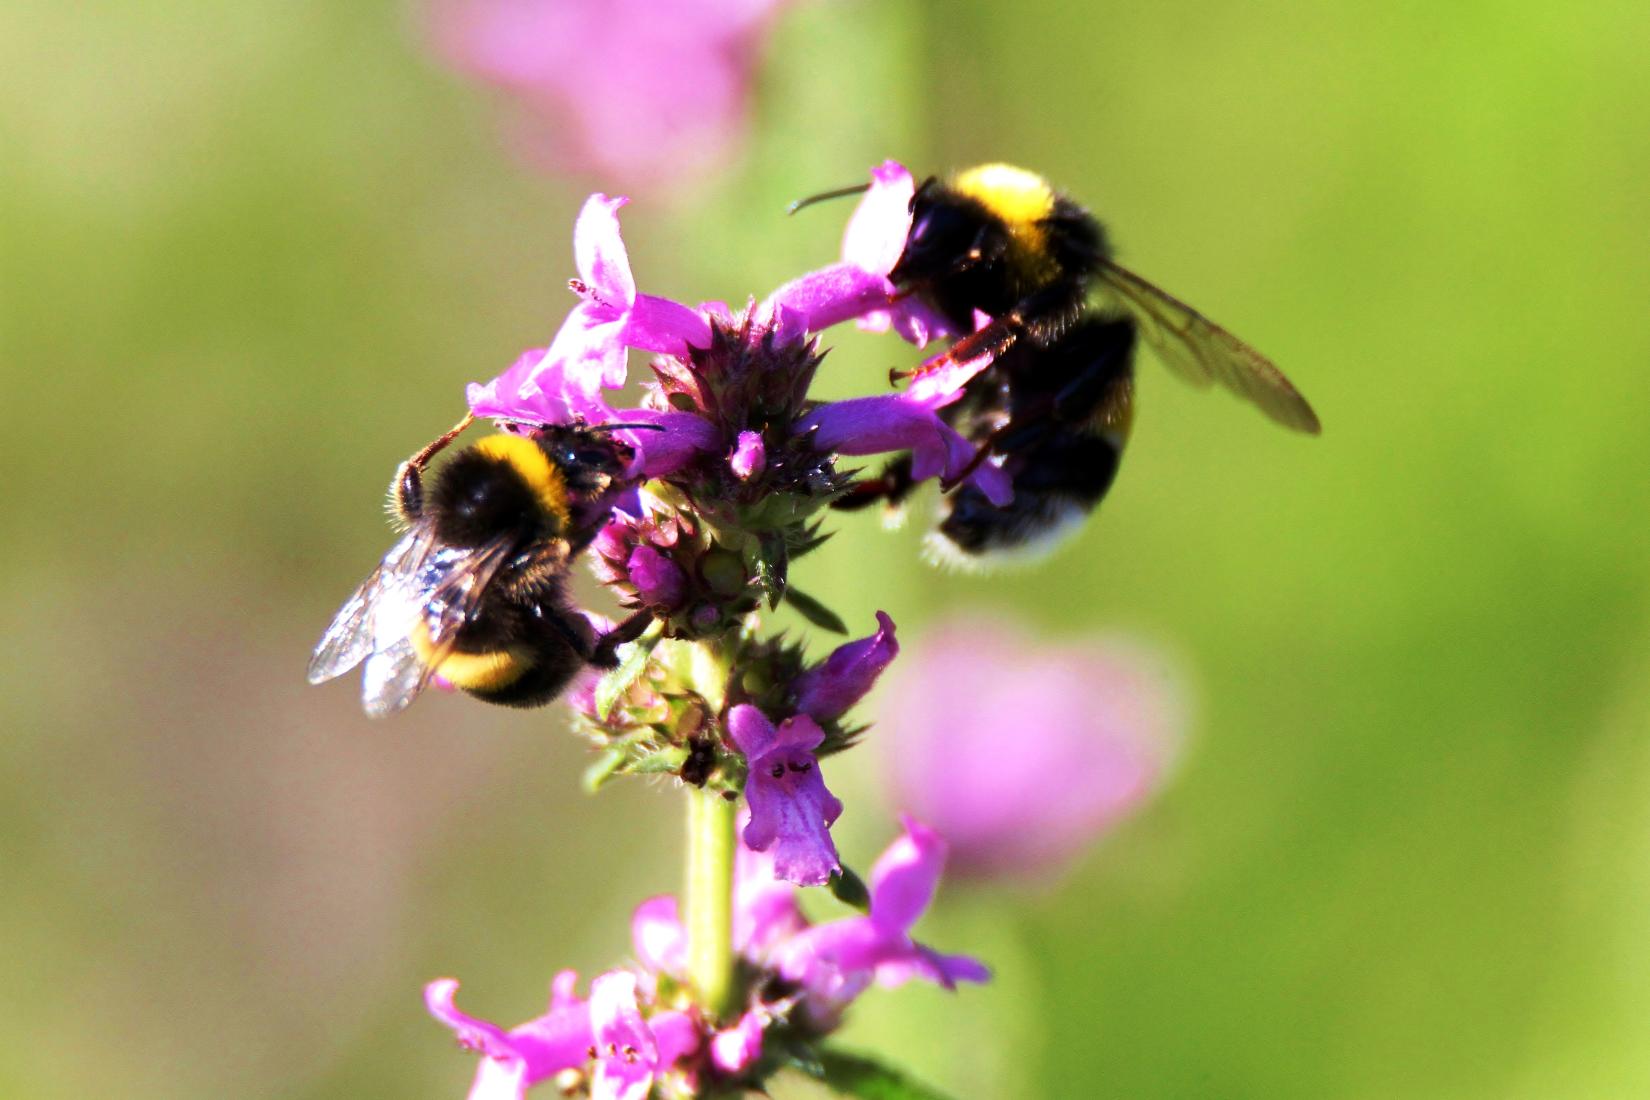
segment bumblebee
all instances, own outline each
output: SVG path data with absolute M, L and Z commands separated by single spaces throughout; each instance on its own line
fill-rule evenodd
M 1176 374 L 1202 388 L 1218 382 L 1288 428 L 1317 435 L 1321 426 L 1309 404 L 1269 360 L 1200 313 L 1115 262 L 1104 227 L 1089 212 L 1034 173 L 1004 164 L 987 164 L 920 184 L 911 201 L 912 222 L 903 252 L 889 276 L 896 287 L 940 312 L 963 337 L 912 373 L 993 357 L 942 415 L 978 448 L 974 464 L 997 460 L 1011 476 L 1014 498 L 997 508 L 971 485 L 942 496 L 935 548 L 941 556 L 965 563 L 998 553 L 1042 550 L 1091 512 L 1112 485 L 1133 422 L 1133 356 L 1140 334 Z M 908 458 L 893 464 L 880 479 L 865 480 L 843 504 L 851 509 L 881 498 L 898 505 L 911 486 Z M 976 311 L 992 319 L 974 332 Z
M 307 670 L 310 683 L 328 681 L 363 663 L 362 704 L 368 716 L 383 717 L 407 707 L 436 676 L 478 698 L 507 706 L 530 707 L 552 702 L 586 664 L 613 664 L 613 648 L 638 634 L 646 616 L 636 616 L 600 639 L 568 602 L 564 581 L 574 558 L 594 538 L 622 481 L 627 449 L 604 433 L 614 427 L 545 426 L 530 434 L 495 433 L 458 452 L 425 485 L 426 468 L 472 421 L 470 416 L 399 466 L 390 489 L 390 506 L 407 530 L 342 606 L 317 645 Z

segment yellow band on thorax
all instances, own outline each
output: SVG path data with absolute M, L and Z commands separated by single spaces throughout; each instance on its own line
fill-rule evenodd
M 499 433 L 484 438 L 474 445 L 474 450 L 483 455 L 509 465 L 531 489 L 540 507 L 566 527 L 570 519 L 567 486 L 561 470 L 554 465 L 541 447 L 529 438 L 507 433 Z
M 1003 222 L 1016 246 L 1013 262 L 1030 273 L 1049 264 L 1045 220 L 1053 213 L 1057 195 L 1045 179 L 1033 172 L 1003 163 L 993 163 L 973 167 L 958 174 L 950 184 L 957 192 L 974 200 Z

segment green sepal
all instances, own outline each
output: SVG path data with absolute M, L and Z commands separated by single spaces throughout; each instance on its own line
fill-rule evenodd
M 811 623 L 823 629 L 844 635 L 848 633 L 848 627 L 837 614 L 814 598 L 794 587 L 789 587 L 785 593 L 785 597 L 790 606 Z
M 582 784 L 587 793 L 595 793 L 611 779 L 623 765 L 629 754 L 622 744 L 605 749 L 601 754 L 584 772 L 582 778 Z
M 828 1048 L 820 1048 L 817 1053 L 818 1074 L 812 1074 L 839 1095 L 868 1100 L 951 1100 L 946 1095 L 912 1080 L 902 1073 L 865 1057 Z M 791 1062 L 796 1068 L 809 1072 L 802 1064 Z
M 823 526 L 822 522 L 817 522 L 804 530 L 802 540 L 790 546 L 790 553 L 792 558 L 798 557 L 817 548 L 834 537 L 835 531 L 820 532 Z
M 661 636 L 656 622 L 642 637 L 625 647 L 628 651 L 620 665 L 603 676 L 596 688 L 594 695 L 595 710 L 598 720 L 606 721 L 616 703 L 643 675 L 650 657 Z
M 688 757 L 688 750 L 681 746 L 671 746 L 647 754 L 636 759 L 621 770 L 627 774 L 648 774 L 673 773 L 679 770 Z
M 846 905 L 861 912 L 869 912 L 870 900 L 868 889 L 862 879 L 849 867 L 842 865 L 830 877 L 827 884 L 829 890 L 836 899 Z

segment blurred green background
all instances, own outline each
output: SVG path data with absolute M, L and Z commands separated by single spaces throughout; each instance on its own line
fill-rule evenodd
M 923 938 L 990 958 L 1000 981 L 953 997 L 915 988 L 865 999 L 849 1036 L 967 1097 L 1638 1097 L 1650 1092 L 1650 334 L 1642 308 L 1649 285 L 1650 10 L 1633 3 L 1168 3 L 1132 5 L 841 2 L 787 12 L 767 50 L 748 155 L 728 176 L 632 204 L 625 227 L 643 288 L 685 298 L 743 298 L 834 257 L 844 207 L 787 221 L 784 200 L 853 179 L 887 155 L 924 170 L 1002 158 L 1039 168 L 1108 218 L 1128 262 L 1265 348 L 1315 401 L 1327 430 L 1313 442 L 1144 366 L 1138 429 L 1119 485 L 1075 546 L 1041 570 L 984 580 L 941 575 L 917 564 L 917 536 L 857 519 L 802 572 L 858 628 L 886 607 L 909 645 L 952 607 L 1013 611 L 1058 635 L 1129 629 L 1170 647 L 1196 684 L 1195 740 L 1173 788 L 1053 889 L 946 891 Z M 319 627 L 387 545 L 379 498 L 393 464 L 456 417 L 465 380 L 486 378 L 553 332 L 568 305 L 570 221 L 591 182 L 528 175 L 501 146 L 491 97 L 438 70 L 423 54 L 413 12 L 395 3 L 23 3 L 0 7 L 0 357 L 7 427 L 0 609 L 6 646 L 0 749 L 2 1095 L 24 1097 L 458 1097 L 473 1068 L 419 1003 L 426 978 L 460 975 L 470 1009 L 509 1022 L 537 1012 L 554 968 L 600 969 L 627 953 L 629 906 L 676 885 L 679 798 L 635 783 L 581 796 L 583 753 L 553 711 L 521 715 L 438 696 L 388 725 L 368 725 L 348 688 L 307 689 L 301 670 Z M 871 747 L 832 763 L 844 853 L 863 866 L 893 833 Z M 843 332 L 826 383 L 838 395 L 877 386 L 897 347 Z

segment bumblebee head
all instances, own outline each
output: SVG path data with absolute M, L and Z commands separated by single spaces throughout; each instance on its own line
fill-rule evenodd
M 453 546 L 479 546 L 502 535 L 517 535 L 523 539 L 555 537 L 565 531 L 570 520 L 569 488 L 562 470 L 537 440 L 526 436 L 501 433 L 486 437 L 459 453 L 441 469 L 430 494 L 429 508 L 440 540 Z
M 981 263 L 988 263 L 1000 256 L 1009 244 L 1007 231 L 983 204 L 931 177 L 919 187 L 911 201 L 911 226 L 902 255 L 890 274 L 891 280 L 902 285 L 935 283 Z
M 587 427 L 571 425 L 546 425 L 535 436 L 539 445 L 562 474 L 567 488 L 576 499 L 589 499 L 597 497 L 622 478 L 631 451 L 610 433 L 615 430 L 636 425 L 607 424 Z
M 1050 259 L 1047 223 L 1056 206 L 1057 194 L 1040 175 L 1004 164 L 986 164 L 963 171 L 946 182 L 931 178 L 918 189 L 912 199 L 912 224 L 903 255 L 890 276 L 896 282 L 934 282 L 977 268 L 1004 268 L 1014 277 L 1024 279 L 1048 278 L 1055 266 Z

